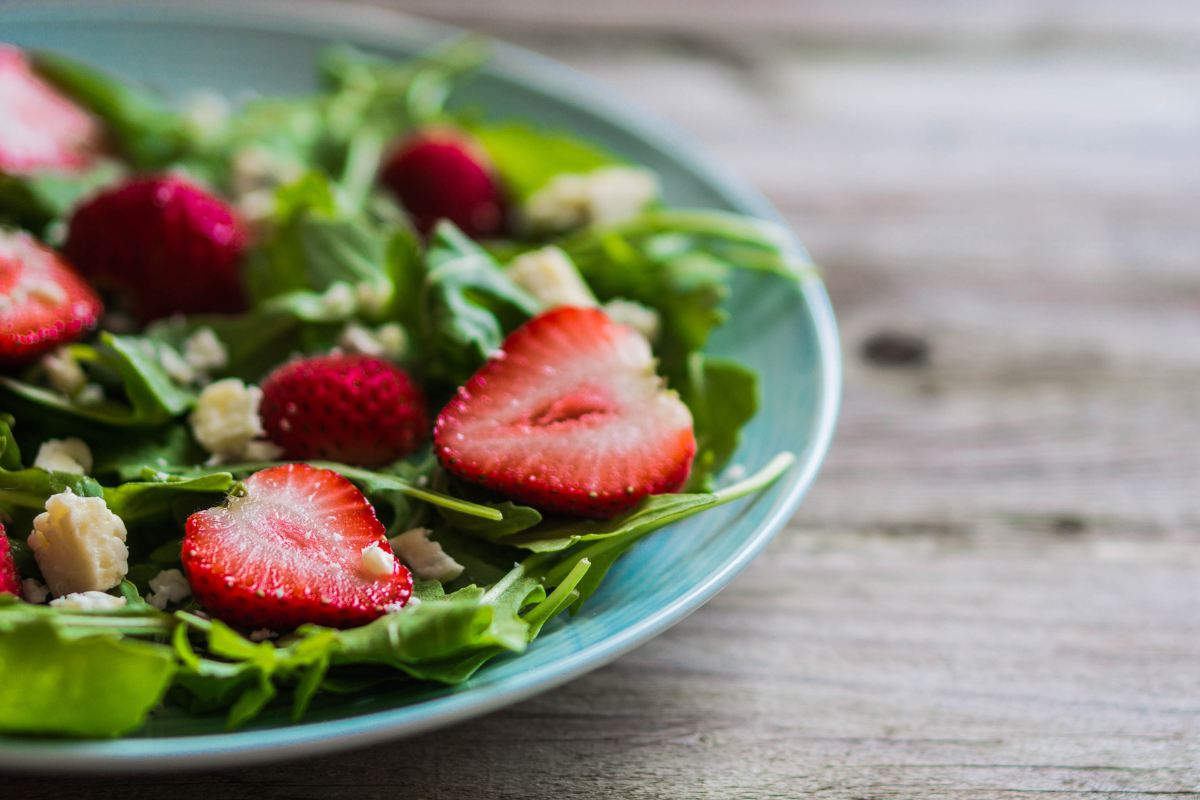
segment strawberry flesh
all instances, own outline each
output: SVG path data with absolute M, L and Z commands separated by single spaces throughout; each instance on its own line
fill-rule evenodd
M 54 252 L 23 232 L 7 232 L 0 230 L 0 361 L 10 363 L 21 362 L 42 354 L 82 335 L 94 326 L 103 310 L 101 300 L 85 281 Z
M 86 277 L 128 295 L 140 317 L 146 321 L 179 313 L 237 313 L 246 307 L 241 271 L 247 235 L 243 224 L 231 206 L 203 189 L 174 176 L 136 178 L 96 195 L 73 214 L 63 251 Z
M 410 572 L 397 561 L 392 575 L 378 578 L 364 570 L 362 552 L 374 544 L 391 553 L 384 529 L 369 502 L 351 482 L 337 473 L 300 464 L 288 464 L 257 472 L 244 481 L 244 496 L 231 496 L 225 506 L 198 512 L 188 518 L 183 546 L 183 568 L 196 600 L 212 615 L 231 625 L 282 632 L 306 623 L 342 628 L 363 625 L 408 601 L 413 586 Z
M 296 360 L 279 367 L 262 383 L 263 399 L 260 411 L 267 437 L 283 448 L 288 459 L 327 459 L 349 464 L 372 467 L 381 466 L 413 453 L 425 440 L 428 430 L 428 409 L 421 390 L 404 370 L 382 359 L 361 355 L 337 355 Z
M 471 140 L 454 131 L 432 130 L 417 134 L 399 145 L 388 158 L 381 172 L 381 180 L 399 199 L 412 218 L 417 229 L 426 236 L 440 218 L 449 219 L 469 236 L 476 239 L 498 236 L 506 227 L 507 205 L 504 193 L 485 151 Z
M 690 411 L 654 372 L 654 360 L 647 340 L 630 328 L 614 323 L 599 309 L 560 307 L 537 316 L 509 336 L 502 345 L 503 356 L 490 359 L 443 409 L 434 426 L 434 449 L 443 466 L 461 479 L 490 488 L 514 500 L 547 512 L 607 519 L 630 509 L 645 495 L 678 492 L 686 481 L 696 449 Z
M 21 597 L 21 581 L 11 549 L 10 543 L 5 533 L 4 525 L 0 522 L 0 593 L 8 593 Z
M 23 174 L 43 170 L 72 172 L 86 168 L 101 144 L 102 132 L 97 122 L 86 112 L 33 73 L 24 54 L 11 46 L 0 45 L 0 171 L 16 174 Z

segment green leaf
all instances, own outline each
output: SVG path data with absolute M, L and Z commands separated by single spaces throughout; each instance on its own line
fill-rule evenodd
M 0 502 L 15 506 L 42 510 L 49 496 L 65 491 L 68 487 L 74 492 L 83 496 L 98 496 L 101 490 L 98 484 L 88 476 L 62 472 L 51 472 L 38 468 L 22 469 L 20 452 L 12 435 L 11 417 L 0 416 Z
M 106 504 L 110 510 L 124 521 L 127 527 L 172 519 L 172 507 L 181 495 L 208 494 L 213 495 L 214 505 L 232 488 L 235 482 L 232 476 L 228 472 L 211 474 L 191 479 L 183 479 L 175 477 L 144 482 L 128 482 L 114 488 L 104 488 L 103 493 Z
M 104 634 L 76 638 L 66 635 L 50 618 L 18 625 L 0 628 L 0 730 L 9 733 L 31 733 L 94 737 L 114 737 L 136 728 L 163 697 L 175 673 L 176 661 L 169 647 Z
M 496 510 L 504 517 L 500 521 L 462 513 L 449 508 L 439 507 L 438 512 L 444 520 L 458 530 L 483 539 L 497 540 L 535 526 L 542 521 L 541 513 L 530 507 L 517 505 L 507 500 L 491 500 L 484 496 L 490 493 L 452 479 L 444 470 L 439 469 L 434 473 L 433 488 L 450 496 L 459 497 Z
M 80 200 L 122 177 L 125 173 L 125 169 L 114 161 L 100 161 L 83 171 L 70 173 L 44 172 L 22 176 L 0 175 L 0 224 L 9 224 L 29 230 L 44 238 L 49 224 L 56 220 L 65 220 Z
M 428 269 L 424 277 L 422 331 L 430 364 L 431 374 L 460 386 L 484 363 L 490 353 L 498 348 L 506 335 L 541 310 L 541 303 L 513 283 L 489 254 L 448 221 L 442 220 L 436 226 L 431 236 L 427 257 Z
M 623 163 L 620 159 L 591 142 L 564 131 L 539 129 L 520 122 L 507 122 L 502 124 L 486 124 L 471 127 L 471 131 L 489 153 L 510 193 L 518 202 L 522 202 L 560 173 L 586 173 L 603 166 Z
M 755 416 L 759 408 L 758 383 L 756 372 L 733 360 L 712 357 L 696 352 L 689 357 L 686 379 L 677 385 L 681 398 L 691 410 L 697 445 L 697 451 L 686 491 L 712 491 L 714 477 L 726 464 L 739 444 L 741 428 Z

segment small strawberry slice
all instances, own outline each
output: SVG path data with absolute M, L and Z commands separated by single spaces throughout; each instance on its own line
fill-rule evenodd
M 288 464 L 257 472 L 243 482 L 244 494 L 230 497 L 225 506 L 194 513 L 187 521 L 183 547 L 183 569 L 196 600 L 212 615 L 235 626 L 284 632 L 306 623 L 342 628 L 365 624 L 408 602 L 413 585 L 410 572 L 392 558 L 384 529 L 370 504 L 356 487 L 338 473 L 301 464 Z M 363 555 L 377 548 L 382 552 Z
M 74 171 L 86 167 L 100 147 L 103 132 L 97 122 L 86 112 L 33 73 L 24 54 L 17 48 L 0 44 L 0 171 L 19 174 L 45 169 L 60 171 Z
M 0 230 L 0 361 L 9 363 L 23 361 L 51 350 L 63 343 L 77 338 L 95 325 L 103 309 L 100 299 L 84 280 L 53 251 L 37 242 L 26 233 Z
M 263 396 L 260 411 L 267 437 L 282 448 L 289 459 L 322 458 L 359 466 L 378 467 L 413 453 L 424 441 L 429 430 L 427 404 L 421 391 L 404 370 L 384 360 L 363 355 L 335 355 L 291 361 L 272 372 L 261 385 Z
M 11 550 L 11 546 L 5 532 L 4 526 L 0 522 L 0 593 L 10 593 L 18 597 L 22 596 L 21 580 Z
M 146 321 L 178 313 L 235 313 L 246 307 L 241 271 L 247 236 L 244 225 L 230 205 L 201 188 L 175 176 L 137 178 L 99 193 L 77 209 L 71 220 L 64 252 L 82 273 L 99 284 L 111 286 L 130 297 L 138 314 Z
M 428 129 L 405 140 L 388 156 L 380 176 L 383 183 L 391 189 L 412 217 L 414 224 L 422 234 L 428 234 L 439 218 L 449 219 L 469 236 L 476 239 L 497 236 L 506 228 L 507 205 L 502 186 L 487 154 L 480 146 L 463 134 L 449 129 Z
M 686 481 L 696 449 L 691 414 L 673 391 L 668 391 L 654 371 L 654 360 L 647 340 L 631 328 L 614 323 L 598 308 L 560 307 L 537 316 L 509 336 L 502 345 L 503 356 L 488 361 L 443 409 L 434 426 L 434 449 L 443 466 L 463 480 L 478 483 L 542 511 L 606 519 L 629 510 L 646 494 L 678 492 Z

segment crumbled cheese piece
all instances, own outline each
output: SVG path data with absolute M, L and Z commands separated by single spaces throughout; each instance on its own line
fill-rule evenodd
M 567 254 L 558 247 L 550 246 L 523 254 L 506 267 L 504 271 L 511 280 L 550 308 L 567 305 L 571 306 L 594 307 L 599 304 Z
M 359 283 L 355 287 L 355 296 L 358 309 L 369 316 L 379 316 L 385 309 L 392 298 L 392 287 L 388 284 L 382 286 L 368 281 Z
M 385 549 L 378 543 L 372 543 L 361 552 L 361 566 L 364 573 L 376 579 L 388 577 L 395 573 L 396 564 L 394 555 Z
M 601 167 L 588 173 L 566 173 L 557 175 L 528 199 L 523 209 L 524 222 L 533 229 L 562 231 L 583 225 L 610 225 L 627 220 L 637 215 L 644 207 L 658 196 L 659 188 L 656 176 L 647 170 L 625 166 Z
M 248 461 L 272 461 L 280 459 L 284 454 L 284 449 L 270 440 L 252 440 L 246 444 L 240 456 Z
M 236 205 L 240 215 L 254 230 L 263 229 L 275 214 L 278 206 L 276 191 L 272 189 L 259 189 L 242 194 L 237 198 Z
M 92 469 L 93 457 L 87 444 L 80 439 L 72 437 L 63 440 L 49 439 L 41 444 L 33 466 L 50 472 L 54 471 L 78 474 L 87 474 Z
M 257 387 L 244 385 L 238 378 L 227 378 L 208 385 L 200 394 L 190 420 L 196 440 L 209 452 L 223 458 L 237 458 L 242 456 L 250 443 L 262 434 L 263 430 L 258 411 L 263 392 Z
M 185 385 L 194 382 L 197 376 L 195 370 L 174 348 L 162 342 L 158 347 L 157 358 L 160 365 L 170 378 L 177 383 Z
M 232 113 L 229 101 L 220 93 L 210 90 L 199 90 L 189 94 L 183 101 L 183 119 L 193 135 L 204 141 L 219 141 L 228 127 Z
M 102 591 L 118 585 L 128 571 L 128 550 L 125 544 L 127 533 L 123 521 L 108 509 L 103 498 L 77 496 L 69 490 L 49 497 L 45 504 L 46 512 L 39 515 L 33 521 L 34 532 L 28 537 L 28 544 L 52 593 L 60 597 L 75 592 Z
M 190 596 L 192 592 L 188 583 L 181 570 L 177 569 L 162 570 L 148 582 L 152 593 L 145 598 L 149 604 L 160 610 L 164 610 L 169 603 L 177 603 Z
M 57 391 L 68 396 L 73 396 L 80 392 L 87 382 L 87 376 L 69 348 L 62 347 L 44 356 L 41 361 L 41 365 L 51 386 Z
M 395 554 L 422 580 L 436 580 L 444 582 L 457 578 L 465 569 L 444 552 L 440 544 L 429 539 L 431 532 L 428 528 L 414 528 L 388 540 Z
M 75 395 L 74 400 L 77 405 L 86 406 L 99 404 L 105 400 L 105 396 L 103 387 L 95 383 L 88 383 Z
M 251 632 L 248 637 L 251 641 L 257 643 L 276 638 L 280 635 L 278 633 L 266 628 L 262 628 Z
M 184 343 L 184 351 L 183 358 L 192 368 L 203 371 L 224 368 L 228 363 L 228 350 L 210 327 L 200 327 Z
M 338 281 L 331 284 L 320 297 L 320 303 L 323 310 L 331 316 L 337 318 L 347 318 L 355 312 L 357 302 L 354 291 L 348 283 Z
M 397 323 L 389 323 L 379 327 L 373 334 L 383 347 L 383 356 L 389 360 L 398 361 L 404 356 L 408 348 L 408 338 L 402 326 Z
M 304 166 L 297 161 L 255 145 L 249 145 L 236 152 L 231 161 L 231 183 L 234 194 L 240 197 L 253 192 L 265 190 L 273 195 L 276 187 L 298 180 L 304 173 Z
M 32 604 L 44 604 L 49 596 L 49 589 L 42 583 L 34 578 L 27 578 L 21 581 L 22 595 L 25 601 Z
M 608 316 L 615 322 L 629 326 L 640 333 L 653 343 L 658 339 L 661 324 L 658 312 L 639 303 L 617 298 L 604 304 L 603 309 Z
M 396 361 L 402 358 L 407 348 L 407 338 L 402 327 L 396 323 L 389 323 L 373 331 L 352 321 L 344 329 L 338 340 L 338 348 L 346 353 L 376 356 Z
M 82 611 L 105 611 L 118 609 L 127 605 L 127 598 L 114 596 L 101 591 L 90 591 L 70 593 L 50 601 L 51 606 L 67 610 Z

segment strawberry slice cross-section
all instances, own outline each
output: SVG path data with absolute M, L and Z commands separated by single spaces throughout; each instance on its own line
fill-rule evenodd
M 33 72 L 24 53 L 13 47 L 0 44 L 0 171 L 19 174 L 45 169 L 70 172 L 86 167 L 99 149 L 102 138 L 102 128 L 88 113 L 58 92 Z
M 411 573 L 393 557 L 382 526 L 369 502 L 351 482 L 337 473 L 300 464 L 290 464 L 259 471 L 243 481 L 244 493 L 231 496 L 225 506 L 197 512 L 188 519 L 183 546 L 183 568 L 196 600 L 211 614 L 229 624 L 252 629 L 291 630 L 306 622 L 341 628 L 365 624 L 404 605 L 412 595 Z
M 443 466 L 461 479 L 485 486 L 515 500 L 547 512 L 607 519 L 630 509 L 645 495 L 679 491 L 686 481 L 696 449 L 690 411 L 654 372 L 655 362 L 647 340 L 631 328 L 615 323 L 598 309 L 566 306 L 542 313 L 511 334 L 500 349 L 459 391 L 438 416 L 434 432 L 435 451 Z

